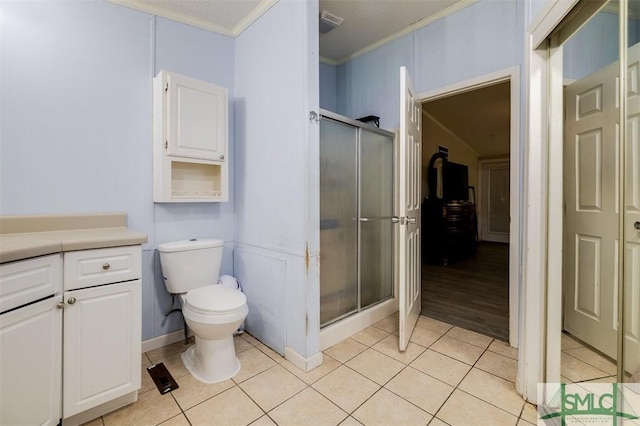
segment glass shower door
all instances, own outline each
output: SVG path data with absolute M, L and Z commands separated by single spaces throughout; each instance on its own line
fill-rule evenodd
M 393 296 L 393 224 L 391 220 L 393 215 L 393 141 L 391 137 L 372 132 L 361 128 L 360 133 L 360 260 L 360 307 L 364 308 Z
M 358 128 L 331 120 L 323 119 L 320 123 L 320 249 L 320 324 L 324 325 L 358 310 L 357 249 L 357 135 Z

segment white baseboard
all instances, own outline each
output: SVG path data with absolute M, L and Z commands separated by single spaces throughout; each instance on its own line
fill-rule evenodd
M 174 332 L 143 341 L 141 346 L 142 348 L 142 353 L 143 353 L 180 341 L 184 339 L 184 330 L 179 330 Z M 192 336 L 192 334 L 189 330 L 189 336 Z
M 319 352 L 308 358 L 303 357 L 290 347 L 285 347 L 285 358 L 301 370 L 306 372 L 310 371 L 323 363 L 323 356 L 321 352 Z
M 398 303 L 396 298 L 394 298 L 357 313 L 324 328 L 320 332 L 320 349 L 324 350 L 348 338 L 358 332 L 370 326 L 392 314 L 398 311 Z
M 72 416 L 63 419 L 62 423 L 66 426 L 75 426 L 84 424 L 101 416 L 116 410 L 129 404 L 136 402 L 138 399 L 138 390 L 127 394 Z

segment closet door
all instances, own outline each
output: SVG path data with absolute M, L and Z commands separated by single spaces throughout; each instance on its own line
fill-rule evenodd
M 320 324 L 325 325 L 358 310 L 357 247 L 357 128 L 324 117 L 320 124 L 320 286 Z
M 625 233 L 624 274 L 624 324 L 623 328 L 624 338 L 624 381 L 640 384 L 640 42 L 628 48 L 627 55 L 627 95 L 626 110 L 627 120 L 625 140 L 625 171 L 624 212 L 623 216 Z

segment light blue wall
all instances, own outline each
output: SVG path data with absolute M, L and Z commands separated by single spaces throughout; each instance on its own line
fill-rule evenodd
M 619 15 L 610 13 L 600 12 L 593 17 L 570 39 L 566 43 L 563 48 L 563 69 L 564 77 L 570 79 L 580 79 L 618 60 L 618 43 Z M 637 44 L 640 40 L 640 21 L 632 18 L 629 22 L 629 31 L 628 38 L 630 46 Z
M 152 109 L 151 82 L 157 71 L 163 68 L 227 87 L 233 100 L 234 64 L 234 39 L 102 1 L 51 2 L 2 2 L 0 6 L 2 39 L 0 78 L 0 159 L 1 177 L 0 214 L 9 215 L 126 211 L 129 226 L 148 235 L 150 242 L 143 247 L 143 340 L 165 334 L 183 326 L 177 317 L 163 324 L 164 313 L 169 309 L 170 298 L 161 281 L 155 246 L 164 241 L 196 237 L 218 237 L 226 241 L 222 273 L 233 273 L 232 244 L 234 238 L 233 167 L 230 176 L 231 202 L 215 204 L 153 204 L 152 199 Z M 230 161 L 233 165 L 233 112 L 230 108 Z
M 319 65 L 320 87 L 320 108 L 335 112 L 336 110 L 336 98 L 337 94 L 336 77 L 336 67 L 332 65 L 326 64 L 321 62 Z
M 282 354 L 287 346 L 306 358 L 319 350 L 319 307 L 317 262 L 319 223 L 317 216 L 319 210 L 317 176 L 319 127 L 308 119 L 309 112 L 319 108 L 317 37 L 317 3 L 291 0 L 281 0 L 235 40 L 235 63 L 236 205 L 236 249 L 234 253 L 235 272 L 241 281 L 249 303 L 248 331 Z
M 400 66 L 407 66 L 409 70 L 413 70 L 414 57 L 413 46 L 414 35 L 410 34 L 386 44 L 375 50 L 339 66 L 337 70 L 337 105 L 338 113 L 354 119 L 370 115 L 380 116 L 380 128 L 392 129 L 399 126 Z
M 337 72 L 337 112 L 352 118 L 373 114 L 381 117 L 381 127 L 393 129 L 399 126 L 399 66 L 407 66 L 413 77 L 416 91 L 422 92 L 522 64 L 523 18 L 522 4 L 512 0 L 481 0 L 472 5 L 398 39 L 386 44 L 375 50 L 339 66 Z

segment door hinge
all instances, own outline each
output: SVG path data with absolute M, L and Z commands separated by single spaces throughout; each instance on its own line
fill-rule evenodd
M 165 144 L 164 145 L 165 149 L 168 149 L 168 140 L 165 140 Z
M 165 92 L 168 92 L 169 84 L 168 82 L 165 82 L 164 88 Z

